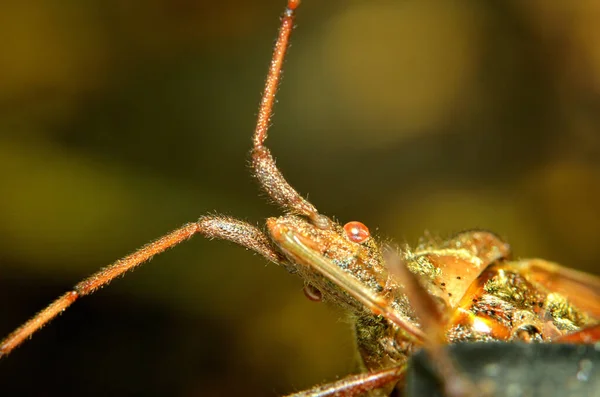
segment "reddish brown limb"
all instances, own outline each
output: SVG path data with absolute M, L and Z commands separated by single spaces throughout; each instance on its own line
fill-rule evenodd
M 256 252 L 273 262 L 288 266 L 281 254 L 274 250 L 268 238 L 257 228 L 247 223 L 230 218 L 213 216 L 206 216 L 201 218 L 197 222 L 187 224 L 176 230 L 143 247 L 131 254 L 102 269 L 79 283 L 70 291 L 61 296 L 8 336 L 0 344 L 0 357 L 9 353 L 34 333 L 61 313 L 80 297 L 90 294 L 126 272 L 135 268 L 151 259 L 155 255 L 159 254 L 173 247 L 199 233 L 208 238 L 217 238 L 227 240 L 243 246 Z
M 283 64 L 289 44 L 290 36 L 293 29 L 294 12 L 301 1 L 290 0 L 284 13 L 275 46 L 258 113 L 258 118 L 253 138 L 252 163 L 254 174 L 261 186 L 275 203 L 290 212 L 309 217 L 317 226 L 325 228 L 329 226 L 330 222 L 326 217 L 319 215 L 317 209 L 297 192 L 285 179 L 277 167 L 269 149 L 264 146 L 272 115 L 276 93 L 280 83 Z
M 551 341 L 554 343 L 563 343 L 586 344 L 590 344 L 600 342 L 600 323 L 592 326 L 588 327 L 576 332 L 560 337 Z
M 358 396 L 367 392 L 382 388 L 397 383 L 403 379 L 406 369 L 406 365 L 399 366 L 362 374 L 348 376 L 338 381 L 322 385 L 300 392 L 289 395 L 286 397 L 324 397 L 328 396 L 347 397 Z
M 0 342 L 0 357 L 7 354 L 73 303 L 78 297 L 90 294 L 115 278 L 147 261 L 156 255 L 188 239 L 198 232 L 209 238 L 218 238 L 228 240 L 253 250 L 272 261 L 286 266 L 290 271 L 295 270 L 273 247 L 267 237 L 255 227 L 233 219 L 217 217 L 203 217 L 198 222 L 187 224 L 137 251 L 92 275 L 75 286 L 73 290 L 62 296 Z M 288 0 L 287 8 L 283 15 L 260 107 L 254 138 L 254 148 L 252 154 L 254 172 L 264 190 L 279 205 L 287 210 L 307 216 L 316 224 L 322 227 L 329 227 L 329 219 L 318 214 L 314 206 L 304 199 L 290 186 L 276 167 L 272 156 L 263 144 L 266 139 L 276 93 L 279 83 L 283 64 L 293 26 L 294 12 L 301 0 Z
M 288 5 L 283 15 L 278 35 L 274 49 L 259 109 L 257 122 L 253 140 L 255 148 L 261 147 L 267 137 L 267 133 L 269 128 L 275 98 L 282 72 L 282 68 L 289 43 L 290 36 L 293 29 L 294 16 L 294 11 L 298 4 L 288 0 Z
M 407 296 L 412 307 L 419 318 L 422 328 L 425 332 L 428 341 L 427 345 L 435 344 L 440 345 L 445 344 L 445 332 L 444 327 L 447 315 L 440 310 L 439 303 L 435 301 L 426 289 L 420 283 L 416 275 L 411 272 L 405 264 L 400 255 L 388 247 L 384 251 L 386 265 L 391 275 L 395 277 L 403 286 L 403 293 Z

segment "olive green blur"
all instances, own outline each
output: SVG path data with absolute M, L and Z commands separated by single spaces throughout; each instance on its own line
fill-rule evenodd
M 358 219 L 384 240 L 415 244 L 425 232 L 444 237 L 472 227 L 493 230 L 511 243 L 516 258 L 539 257 L 591 272 L 600 273 L 600 33 L 599 2 L 394 0 L 304 0 L 299 10 L 268 145 L 287 179 L 323 213 L 345 222 Z M 166 232 L 207 213 L 222 213 L 262 225 L 266 217 L 280 213 L 265 200 L 249 172 L 248 157 L 257 108 L 284 0 L 242 0 L 62 1 L 3 1 L 0 8 L 0 202 L 0 338 L 82 278 Z M 276 396 L 354 372 L 352 331 L 340 312 L 304 298 L 301 279 L 232 244 L 195 238 L 79 302 L 0 363 L 1 395 L 54 396 Z

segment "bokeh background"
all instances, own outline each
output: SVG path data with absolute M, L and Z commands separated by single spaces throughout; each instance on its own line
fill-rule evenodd
M 426 230 L 441 237 L 475 226 L 496 231 L 512 244 L 516 257 L 541 257 L 597 274 L 600 251 L 600 3 L 594 1 L 562 2 L 505 0 L 500 2 L 409 0 L 306 0 L 300 10 L 269 144 L 287 178 L 324 213 L 345 221 L 361 220 L 382 238 L 414 244 Z M 62 1 L 4 1 L 0 6 L 0 175 L 0 333 L 5 334 L 86 275 L 201 214 L 219 212 L 259 224 L 279 211 L 264 201 L 247 169 L 250 138 L 283 0 L 238 0 Z M 304 299 L 301 280 L 234 245 L 196 237 L 82 301 L 0 363 L 2 396 L 106 395 L 165 396 L 280 395 L 354 371 L 352 335 L 342 312 Z

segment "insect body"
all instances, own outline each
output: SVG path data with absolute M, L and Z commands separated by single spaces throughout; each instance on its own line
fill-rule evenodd
M 275 241 L 297 266 L 302 277 L 323 294 L 325 299 L 347 308 L 354 318 L 357 344 L 365 368 L 377 374 L 388 375 L 389 368 L 403 368 L 415 348 L 423 346 L 435 355 L 443 354 L 435 346 L 440 343 L 500 341 L 589 343 L 598 339 L 600 312 L 600 282 L 597 278 L 541 260 L 510 261 L 510 247 L 495 235 L 485 231 L 464 232 L 444 242 L 423 244 L 414 250 L 405 249 L 395 270 L 392 257 L 386 264 L 379 244 L 369 237 L 358 243 L 339 226 L 323 231 L 294 216 L 269 220 L 267 224 Z M 459 374 L 450 369 L 444 376 L 447 383 L 455 382 Z M 434 356 L 434 360 L 441 359 L 446 367 L 438 369 L 443 373 L 453 366 L 445 357 Z M 468 395 L 472 386 L 467 386 L 449 394 Z M 335 386 L 353 389 L 347 379 Z M 398 372 L 392 383 L 403 374 Z
M 205 216 L 164 236 L 85 279 L 0 342 L 0 358 L 6 355 L 82 296 L 90 294 L 124 273 L 197 234 L 231 241 L 250 249 L 304 278 L 307 294 L 313 299 L 330 301 L 346 309 L 354 322 L 358 347 L 365 372 L 297 395 L 320 396 L 337 394 L 356 395 L 369 391 L 389 392 L 402 380 L 408 359 L 415 349 L 423 347 L 438 361 L 438 371 L 450 396 L 473 395 L 474 389 L 439 347 L 448 342 L 501 340 L 586 342 L 598 340 L 600 280 L 544 261 L 510 261 L 510 247 L 492 233 L 480 231 L 465 232 L 448 241 L 432 243 L 427 242 L 413 250 L 405 249 L 400 252 L 385 249 L 360 222 L 350 222 L 343 226 L 325 216 L 291 187 L 279 170 L 265 142 L 281 71 L 299 0 L 289 0 L 282 21 L 259 111 L 251 155 L 253 172 L 263 190 L 286 213 L 280 217 L 267 219 L 266 233 L 247 223 L 223 216 Z

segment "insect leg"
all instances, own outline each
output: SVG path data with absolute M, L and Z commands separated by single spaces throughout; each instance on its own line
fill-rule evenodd
M 406 365 L 404 364 L 399 366 L 367 373 L 349 376 L 335 382 L 317 386 L 307 390 L 289 395 L 286 397 L 315 397 L 338 396 L 350 397 L 355 396 L 387 386 L 393 383 L 396 383 L 403 379 L 406 369 Z
M 551 342 L 555 343 L 565 343 L 586 344 L 590 344 L 600 342 L 600 324 L 596 324 L 589 327 L 584 328 L 576 332 L 556 338 Z
M 440 310 L 439 303 L 435 301 L 429 293 L 421 284 L 417 276 L 410 271 L 398 253 L 389 247 L 385 247 L 384 251 L 384 255 L 386 266 L 392 275 L 402 284 L 403 288 L 402 292 L 406 294 L 412 307 L 417 315 L 428 340 L 428 346 L 445 344 L 445 337 L 444 326 L 448 316 Z
M 0 342 L 0 357 L 6 355 L 76 301 L 79 297 L 91 294 L 117 277 L 150 260 L 153 256 L 161 253 L 173 247 L 199 233 L 210 239 L 217 238 L 231 241 L 254 251 L 260 254 L 270 261 L 286 266 L 286 262 L 281 254 L 274 250 L 268 238 L 257 228 L 244 222 L 230 218 L 214 216 L 205 216 L 193 223 L 188 223 L 155 241 L 148 244 L 131 254 L 98 271 L 79 283 L 70 291 L 61 296 Z
M 421 284 L 417 276 L 410 271 L 398 253 L 388 247 L 384 252 L 386 264 L 390 271 L 404 287 L 403 291 L 406 295 L 411 305 L 420 321 L 426 336 L 426 340 L 423 347 L 427 352 L 443 384 L 445 395 L 449 397 L 462 397 L 478 395 L 474 384 L 465 377 L 444 348 L 445 342 L 445 328 L 447 317 L 440 308 L 438 304 Z

